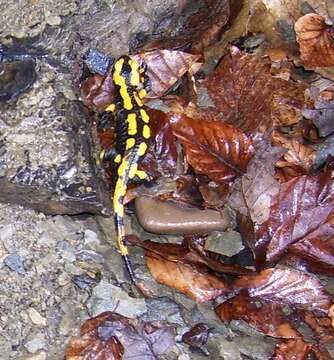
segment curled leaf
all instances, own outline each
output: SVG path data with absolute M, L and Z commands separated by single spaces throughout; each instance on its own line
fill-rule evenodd
M 251 139 L 244 134 L 241 130 L 237 129 L 230 125 L 219 121 L 210 121 L 193 119 L 185 115 L 177 114 L 173 114 L 170 119 L 170 122 L 175 136 L 180 140 L 186 151 L 187 161 L 193 168 L 196 173 L 206 175 L 211 179 L 218 182 L 232 179 L 243 174 L 246 170 L 248 162 L 252 158 L 254 151 Z
M 301 59 L 304 65 L 311 67 L 329 67 L 334 66 L 334 32 L 333 28 L 325 23 L 325 19 L 320 15 L 312 13 L 311 14 L 307 14 L 300 18 L 298 20 L 295 24 L 295 29 L 297 37 L 297 40 L 300 46 Z
M 198 62 L 201 55 L 193 55 L 181 51 L 171 50 L 155 50 L 150 52 L 146 52 L 133 56 L 133 58 L 140 62 L 144 61 L 147 66 L 147 74 L 151 83 L 151 89 L 149 92 L 149 97 L 159 97 L 163 95 L 187 72 L 194 74 L 202 64 Z

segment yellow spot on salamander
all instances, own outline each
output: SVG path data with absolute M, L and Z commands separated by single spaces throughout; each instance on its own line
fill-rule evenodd
M 150 135 L 150 130 L 149 126 L 145 124 L 143 127 L 143 136 L 146 140 L 147 139 L 149 138 L 151 134 Z
M 134 113 L 130 113 L 127 118 L 128 124 L 128 134 L 131 135 L 136 135 L 137 131 L 137 125 L 136 114 Z
M 137 170 L 138 164 L 136 163 L 134 164 L 132 164 L 130 169 L 129 172 L 129 178 L 132 179 L 135 177 Z
M 122 98 L 123 102 L 123 107 L 128 110 L 132 110 L 133 106 L 130 95 L 129 96 L 128 90 L 125 79 L 122 75 L 121 73 L 124 60 L 125 59 L 121 58 L 115 63 L 114 69 L 113 78 L 114 83 L 120 87 L 120 94 Z
M 128 255 L 128 248 L 124 245 L 122 237 L 119 236 L 117 239 L 117 245 L 120 252 L 122 256 L 124 256 Z
M 123 159 L 118 169 L 118 176 L 121 177 L 124 175 L 128 166 L 129 165 L 128 160 L 127 160 L 123 158 Z M 116 192 L 115 190 L 115 193 L 117 196 Z
M 139 107 L 142 107 L 143 105 L 143 103 L 139 96 L 140 95 L 137 95 L 134 91 L 133 95 L 136 102 Z
M 143 156 L 146 153 L 147 149 L 147 144 L 143 142 L 142 144 L 141 142 L 138 148 L 138 154 L 139 156 Z
M 138 95 L 142 100 L 147 94 L 147 91 L 143 88 L 144 89 L 139 90 Z
M 110 104 L 110 106 L 109 104 L 105 110 L 107 112 L 114 112 L 116 107 L 116 105 L 114 104 Z
M 121 197 L 122 197 L 125 195 L 126 191 L 126 186 L 124 183 L 124 182 L 123 178 L 120 177 L 117 181 L 116 183 L 113 201 L 113 206 L 115 214 L 121 217 L 125 216 L 124 215 L 124 206 L 120 201 Z
M 135 144 L 135 139 L 133 138 L 128 138 L 126 141 L 126 150 L 131 149 Z
M 137 170 L 136 173 L 136 177 L 137 175 L 140 179 L 144 180 L 143 179 L 147 178 L 147 175 L 145 171 L 141 170 Z
M 142 120 L 146 123 L 150 122 L 149 121 L 149 117 L 146 111 L 147 110 L 141 109 L 140 108 L 140 113 Z
M 114 157 L 114 162 L 118 164 L 119 163 L 121 162 L 121 158 L 122 158 L 120 154 L 117 154 L 115 158 Z
M 138 86 L 140 83 L 140 76 L 138 63 L 134 60 L 129 59 L 128 63 L 131 68 L 130 80 L 130 84 L 133 86 Z

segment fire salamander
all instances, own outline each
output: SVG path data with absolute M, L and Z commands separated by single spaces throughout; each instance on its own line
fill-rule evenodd
M 124 222 L 124 199 L 129 181 L 136 177 L 140 179 L 145 179 L 148 175 L 143 171 L 138 169 L 138 165 L 148 148 L 148 143 L 150 136 L 149 117 L 144 107 L 143 100 L 147 93 L 145 89 L 148 79 L 145 73 L 145 68 L 138 65 L 136 61 L 127 56 L 122 56 L 115 61 L 112 74 L 115 90 L 114 99 L 116 100 L 106 108 L 106 112 L 111 112 L 116 122 L 116 149 L 110 154 L 104 154 L 104 158 L 111 158 L 117 166 L 117 178 L 113 198 L 113 206 L 117 238 L 117 246 L 122 256 L 131 279 L 134 283 L 135 279 L 134 273 L 129 258 L 128 249 L 125 243 L 126 236 Z

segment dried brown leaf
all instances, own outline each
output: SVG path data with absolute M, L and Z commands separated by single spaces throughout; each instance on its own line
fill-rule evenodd
M 211 300 L 225 293 L 229 290 L 229 285 L 223 280 L 209 272 L 209 268 L 205 264 L 204 256 L 197 255 L 191 256 L 192 252 L 186 247 L 182 245 L 172 244 L 166 244 L 156 243 L 148 240 L 143 241 L 135 237 L 129 237 L 129 241 L 133 244 L 137 245 L 145 249 L 146 260 L 149 270 L 157 282 L 171 287 L 189 296 L 198 302 L 202 302 Z M 224 263 L 220 266 L 224 267 Z
M 224 281 L 213 275 L 201 271 L 193 266 L 179 262 L 175 263 L 167 260 L 161 256 L 152 253 L 146 252 L 147 265 L 152 275 L 156 281 L 162 284 L 176 289 L 177 290 L 190 297 L 197 302 L 203 302 L 212 300 L 228 291 L 228 286 Z
M 306 88 L 302 85 L 298 85 L 278 78 L 273 77 L 270 73 L 270 64 L 266 63 L 255 56 L 243 53 L 233 48 L 231 54 L 224 57 L 213 74 L 206 79 L 203 84 L 208 90 L 211 97 L 215 105 L 222 113 L 224 121 L 230 123 L 248 133 L 254 133 L 258 131 L 265 132 L 271 129 L 275 126 L 297 124 L 302 117 L 301 111 L 305 104 L 304 92 Z
M 186 150 L 187 161 L 193 168 L 196 173 L 205 175 L 215 181 L 222 181 L 229 180 L 241 175 L 245 172 L 248 163 L 254 152 L 251 139 L 242 132 L 230 125 L 217 121 L 210 121 L 193 119 L 185 115 L 177 114 L 172 114 L 170 121 L 174 134 L 181 142 Z
M 285 181 L 292 179 L 294 177 L 300 176 L 308 173 L 311 169 L 314 163 L 316 155 L 316 151 L 310 147 L 299 142 L 295 140 L 288 139 L 277 133 L 273 134 L 273 135 L 273 141 L 274 145 L 283 147 L 288 150 L 283 156 L 275 165 L 279 170 L 278 175 L 279 179 Z
M 300 18 L 298 20 L 295 24 L 295 29 L 297 37 L 297 40 L 300 46 L 301 59 L 304 65 L 308 67 L 329 67 L 334 66 L 334 32 L 333 27 L 326 24 L 324 18 L 320 15 L 312 13 L 311 14 L 307 14 Z
M 311 311 L 317 310 L 327 314 L 331 305 L 331 298 L 317 278 L 301 271 L 290 269 L 283 269 L 273 268 L 264 270 L 256 275 L 246 275 L 234 281 L 233 286 L 235 290 L 248 290 L 250 296 L 259 298 L 265 301 L 275 302 L 281 304 L 285 304 L 306 310 Z
M 193 55 L 181 51 L 171 50 L 154 50 L 156 51 L 146 52 L 133 56 L 133 58 L 140 62 L 144 61 L 147 66 L 147 74 L 151 83 L 151 89 L 149 92 L 149 97 L 160 97 L 166 93 L 187 71 L 193 74 L 197 71 L 201 65 L 199 61 L 201 55 Z
M 236 296 L 229 300 L 219 305 L 215 310 L 220 319 L 226 322 L 242 319 L 257 330 L 269 336 L 277 338 L 299 338 L 300 334 L 291 326 L 285 317 L 280 304 L 261 302 L 249 296 L 247 292 L 241 292 Z

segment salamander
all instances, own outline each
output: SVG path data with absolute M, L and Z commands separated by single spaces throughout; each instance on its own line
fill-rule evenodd
M 110 152 L 104 156 L 111 158 L 117 166 L 117 178 L 112 202 L 117 236 L 117 246 L 123 258 L 131 280 L 135 281 L 134 273 L 130 262 L 128 249 L 125 243 L 126 236 L 124 222 L 124 197 L 126 193 L 129 182 L 135 178 L 143 179 L 147 178 L 147 174 L 138 168 L 139 163 L 147 151 L 149 141 L 151 134 L 149 123 L 149 116 L 144 106 L 143 99 L 147 93 L 145 89 L 148 79 L 144 68 L 128 56 L 122 56 L 115 61 L 112 71 L 112 76 L 114 84 L 114 102 L 108 106 L 105 111 L 110 113 L 111 112 L 116 123 L 116 146 L 115 151 Z

